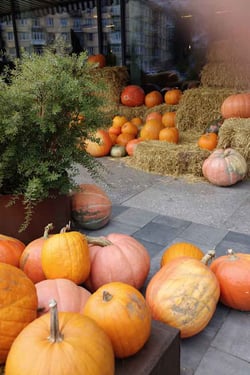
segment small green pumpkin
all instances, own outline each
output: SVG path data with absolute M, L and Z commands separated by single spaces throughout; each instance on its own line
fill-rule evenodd
M 116 158 L 117 157 L 123 157 L 127 155 L 125 146 L 121 145 L 117 145 L 119 144 L 112 146 L 110 153 L 111 156 Z

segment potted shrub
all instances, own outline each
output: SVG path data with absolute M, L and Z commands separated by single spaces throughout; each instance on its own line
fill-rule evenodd
M 0 206 L 1 214 L 0 233 L 14 236 L 26 241 L 42 235 L 45 223 L 41 214 L 47 208 L 42 205 L 49 199 L 50 222 L 54 220 L 54 229 L 58 230 L 57 226 L 66 225 L 65 220 L 70 217 L 69 192 L 76 187 L 74 178 L 78 172 L 77 165 L 83 165 L 94 176 L 100 176 L 99 162 L 84 151 L 84 142 L 90 133 L 102 126 L 104 119 L 100 110 L 102 102 L 101 96 L 97 94 L 103 82 L 95 82 L 91 73 L 96 67 L 87 62 L 87 54 L 70 55 L 55 47 L 48 49 L 41 55 L 34 54 L 23 56 L 15 62 L 15 68 L 11 73 L 11 78 L 7 80 L 2 76 L 0 80 L 0 198 L 5 202 Z M 22 206 L 23 213 L 12 211 L 17 207 Z M 55 205 L 55 196 L 60 201 L 58 211 Z M 11 215 L 8 220 L 7 216 L 11 210 Z M 34 225 L 39 228 L 34 230 Z

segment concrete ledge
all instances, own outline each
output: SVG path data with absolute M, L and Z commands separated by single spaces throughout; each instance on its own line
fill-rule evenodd
M 115 375 L 122 375 L 180 375 L 180 343 L 179 330 L 157 321 L 152 321 L 152 332 L 148 341 L 145 345 L 136 355 L 123 359 L 116 359 L 116 368 Z

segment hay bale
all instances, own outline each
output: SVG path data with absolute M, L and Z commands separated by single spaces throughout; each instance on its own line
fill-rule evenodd
M 224 120 L 223 124 L 220 129 L 219 134 L 219 139 L 217 148 L 232 148 L 238 151 L 246 160 L 248 167 L 248 172 L 247 176 L 250 177 L 250 118 L 244 118 L 246 119 L 238 118 L 234 118 L 230 119 Z
M 230 95 L 235 93 L 235 91 L 227 88 L 221 89 L 208 88 L 198 87 L 200 88 L 189 89 L 184 92 L 180 101 L 179 106 L 176 113 L 176 123 L 179 131 L 193 130 L 203 132 L 208 123 L 220 117 L 221 115 L 220 109 L 222 104 L 226 97 Z
M 138 144 L 133 157 L 128 158 L 127 163 L 130 166 L 147 172 L 151 172 L 163 175 L 179 176 L 190 175 L 198 177 L 202 177 L 202 162 L 209 156 L 210 152 L 206 150 L 200 150 L 197 144 L 198 133 L 182 133 L 179 145 L 174 144 L 163 141 L 145 141 Z
M 250 63 L 245 62 L 241 64 L 234 62 L 210 62 L 204 66 L 201 72 L 201 85 L 204 87 L 222 88 L 224 87 L 231 88 L 237 90 L 246 90 L 250 88 Z

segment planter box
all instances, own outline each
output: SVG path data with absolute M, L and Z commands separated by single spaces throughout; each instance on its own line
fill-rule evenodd
M 11 198 L 9 195 L 0 195 L 0 233 L 12 237 L 17 238 L 26 244 L 35 239 L 42 236 L 46 225 L 53 222 L 54 229 L 50 233 L 58 233 L 62 227 L 63 227 L 69 222 L 71 214 L 70 200 L 69 196 L 63 195 L 59 195 L 55 198 L 49 198 L 39 203 L 34 209 L 31 222 L 25 231 L 20 232 L 20 227 L 24 221 L 25 214 L 25 210 L 21 199 L 17 200 L 14 205 L 7 207 L 7 205 Z

